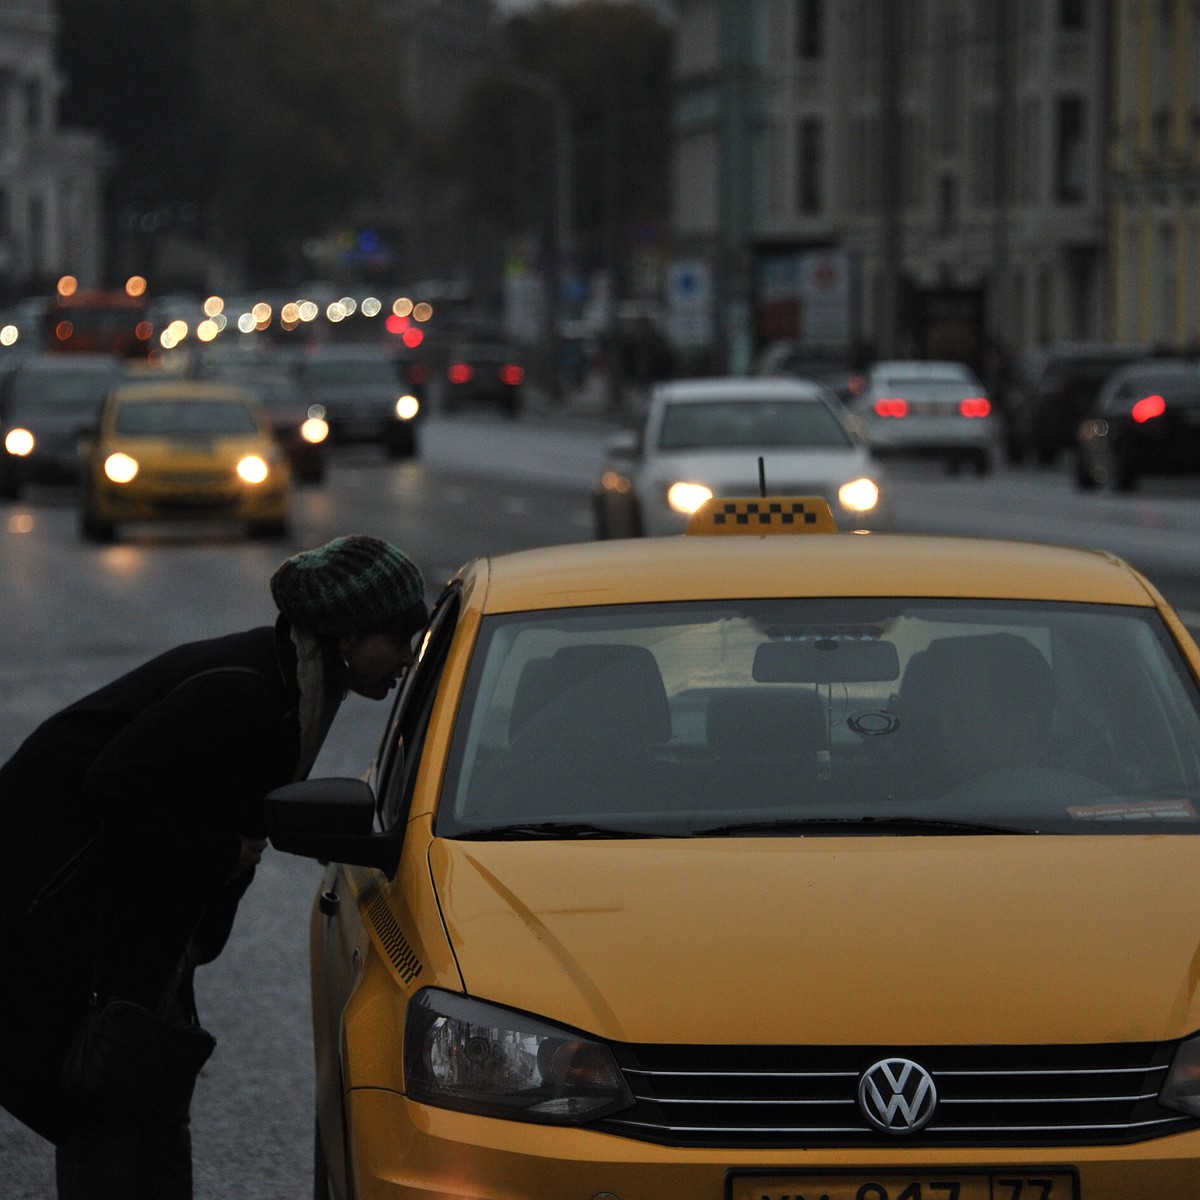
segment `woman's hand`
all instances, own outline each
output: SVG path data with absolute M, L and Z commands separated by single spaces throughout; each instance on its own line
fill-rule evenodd
M 265 838 L 251 838 L 241 837 L 241 847 L 237 864 L 229 877 L 229 882 L 238 879 L 248 871 L 257 866 L 268 843 Z

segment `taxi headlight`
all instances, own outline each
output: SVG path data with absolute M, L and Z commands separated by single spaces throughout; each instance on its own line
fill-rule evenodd
M 420 991 L 409 1005 L 406 1022 L 404 1063 L 406 1092 L 411 1099 L 440 1107 L 520 1121 L 571 1125 L 597 1119 L 632 1105 L 634 1100 L 607 1046 L 525 1014 L 429 987 Z
M 395 406 L 395 414 L 401 421 L 408 421 L 414 419 L 419 411 L 420 405 L 418 399 L 410 394 L 403 394 L 397 400 Z
M 1165 1082 L 1158 1098 L 1160 1104 L 1195 1117 L 1200 1117 L 1200 1037 L 1193 1037 L 1181 1043 L 1177 1049 Z
M 7 433 L 4 444 L 7 452 L 11 455 L 18 457 L 25 457 L 31 453 L 35 444 L 35 437 L 29 430 L 18 427 L 12 429 Z
M 838 498 L 841 505 L 848 510 L 856 512 L 866 512 L 876 507 L 879 499 L 879 488 L 871 479 L 864 477 L 841 485 L 838 491 Z
M 329 434 L 329 425 L 323 418 L 310 416 L 301 425 L 300 432 L 303 439 L 312 444 L 318 444 L 326 440 Z
M 675 482 L 667 489 L 667 501 L 672 510 L 683 515 L 691 515 L 713 496 L 712 490 L 703 484 L 684 482 Z
M 258 484 L 263 482 L 268 478 L 269 468 L 267 463 L 260 455 L 249 455 L 239 461 L 236 468 L 238 476 L 244 481 L 251 484 Z
M 111 481 L 118 484 L 124 484 L 130 482 L 138 473 L 139 465 L 136 459 L 124 453 L 118 452 L 108 456 L 103 465 L 104 474 Z

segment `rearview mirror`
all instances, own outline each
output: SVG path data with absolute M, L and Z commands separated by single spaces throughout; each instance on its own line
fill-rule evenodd
M 764 642 L 756 648 L 752 670 L 753 679 L 760 682 L 822 683 L 848 683 L 889 681 L 897 679 L 900 675 L 898 653 L 892 642 L 822 638 L 817 640 Z

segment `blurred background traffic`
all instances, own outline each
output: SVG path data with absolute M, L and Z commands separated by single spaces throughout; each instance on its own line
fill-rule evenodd
M 152 357 L 255 340 L 274 350 L 352 339 L 386 349 L 415 391 L 432 373 L 453 399 L 491 399 L 515 415 L 523 389 L 560 404 L 590 390 L 594 403 L 620 413 L 657 379 L 702 374 L 788 373 L 820 378 L 849 400 L 877 360 L 937 359 L 962 363 L 985 390 L 1005 458 L 1049 463 L 1074 448 L 1108 368 L 1147 356 L 1189 357 L 1200 341 L 1200 61 L 1200 13 L 1190 0 L 897 0 L 587 0 L 498 4 L 490 0 L 343 0 L 318 5 L 230 0 L 8 0 L 0 9 L 0 89 L 4 111 L 0 185 L 0 355 L 85 344 L 63 334 L 61 281 L 82 293 L 135 291 L 137 351 Z

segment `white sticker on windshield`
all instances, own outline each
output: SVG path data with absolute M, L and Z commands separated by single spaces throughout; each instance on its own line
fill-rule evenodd
M 1188 800 L 1179 799 L 1069 806 L 1067 810 L 1071 818 L 1104 821 L 1167 820 L 1195 820 L 1199 815 Z

